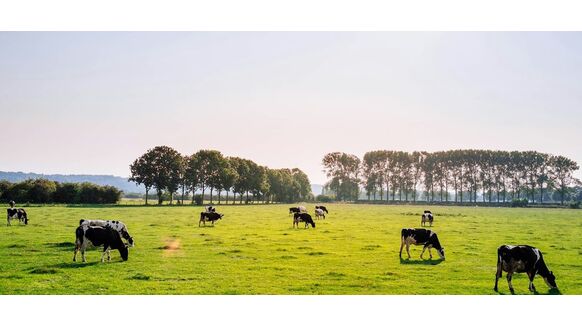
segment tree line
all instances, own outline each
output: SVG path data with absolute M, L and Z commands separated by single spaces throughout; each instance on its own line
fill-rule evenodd
M 433 152 L 418 151 L 410 152 L 383 150 L 366 152 L 362 159 L 354 155 L 338 152 L 326 154 L 321 162 L 330 181 L 324 186 L 335 193 L 336 200 L 357 200 L 361 186 L 369 200 L 378 196 L 381 200 L 416 201 L 421 197 L 429 202 L 504 202 L 527 198 L 529 202 L 542 202 L 558 199 L 562 205 L 580 181 L 574 178 L 573 173 L 580 168 L 576 162 L 563 156 L 556 156 L 535 151 L 497 151 L 468 149 Z
M 62 183 L 40 178 L 42 179 L 30 179 L 16 183 L 12 183 L 5 180 L 0 181 L 0 201 L 5 202 L 14 201 L 18 203 L 32 203 L 45 204 L 50 203 L 73 204 L 115 204 L 120 200 L 122 192 L 118 189 L 112 186 L 101 186 L 91 183 Z
M 208 190 L 212 203 L 214 194 L 218 194 L 218 202 L 221 203 L 221 193 L 226 193 L 227 203 L 231 192 L 234 204 L 237 198 L 240 203 L 247 203 L 255 201 L 272 202 L 296 202 L 312 198 L 310 182 L 306 174 L 297 168 L 289 169 L 272 169 L 258 164 L 250 160 L 237 157 L 227 157 L 217 150 L 201 150 L 191 155 L 183 155 L 171 147 L 165 146 L 157 146 L 149 150 L 133 162 L 130 166 L 130 176 L 129 180 L 145 187 L 147 204 L 149 192 L 154 190 L 158 200 L 158 204 L 162 204 L 164 192 L 170 194 L 170 205 L 177 194 L 183 205 L 186 195 L 191 196 L 191 203 L 196 202 L 196 192 L 200 192 L 199 204 Z

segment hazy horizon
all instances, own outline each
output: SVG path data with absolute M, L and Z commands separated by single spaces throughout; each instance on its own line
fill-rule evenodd
M 380 149 L 432 151 L 471 148 L 478 149 L 529 150 L 564 155 L 582 164 L 581 133 L 578 125 L 582 118 L 582 99 L 579 80 L 582 72 L 582 34 L 577 32 L 425 32 L 360 32 L 356 33 L 322 32 L 168 32 L 97 33 L 93 32 L 42 33 L 0 32 L 0 109 L 5 122 L 0 142 L 3 152 L 0 170 L 55 174 L 103 174 L 128 177 L 130 163 L 148 149 L 158 145 L 168 145 L 187 155 L 202 149 L 218 149 L 226 155 L 243 157 L 273 168 L 297 167 L 305 171 L 314 185 L 326 183 L 320 160 L 327 152 L 342 151 L 361 156 L 367 151 Z

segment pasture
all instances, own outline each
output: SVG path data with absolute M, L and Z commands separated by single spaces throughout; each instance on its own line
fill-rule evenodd
M 582 211 L 561 209 L 525 209 L 429 206 L 435 215 L 434 229 L 446 251 L 446 261 L 418 259 L 422 246 L 411 246 L 412 260 L 399 260 L 400 232 L 403 227 L 420 227 L 421 206 L 398 206 L 329 204 L 330 215 L 324 220 L 316 220 L 316 229 L 292 229 L 292 217 L 288 215 L 289 205 L 218 206 L 218 211 L 226 215 L 213 227 L 198 227 L 198 220 L 202 207 L 178 206 L 27 207 L 31 224 L 22 227 L 16 220 L 11 227 L 6 227 L 5 216 L 0 227 L 0 294 L 363 294 L 498 294 L 492 291 L 496 266 L 496 248 L 502 244 L 529 244 L 540 248 L 549 267 L 556 276 L 560 294 L 582 294 Z M 75 230 L 81 218 L 123 220 L 135 240 L 135 247 L 130 249 L 128 262 L 122 262 L 117 251 L 113 250 L 111 263 L 100 263 L 100 250 L 88 250 L 86 264 L 72 262 Z M 512 280 L 517 294 L 529 294 L 526 274 L 516 274 Z M 538 275 L 534 281 L 540 294 L 549 294 L 549 289 Z M 501 294 L 509 294 L 504 272 L 499 289 Z M 309 211 L 313 215 L 314 204 L 307 204 Z

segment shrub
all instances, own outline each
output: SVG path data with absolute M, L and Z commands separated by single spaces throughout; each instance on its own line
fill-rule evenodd
M 324 195 L 319 195 L 315 197 L 315 200 L 318 202 L 324 203 L 328 203 L 332 201 L 333 200 L 330 196 Z
M 529 202 L 530 201 L 526 198 L 523 198 L 519 199 L 512 199 L 511 206 L 512 207 L 527 207 Z
M 569 208 L 574 209 L 578 209 L 580 208 L 581 202 L 579 201 L 572 201 L 568 204 Z

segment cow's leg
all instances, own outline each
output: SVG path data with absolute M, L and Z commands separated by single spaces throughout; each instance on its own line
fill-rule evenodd
M 77 246 L 75 246 L 74 252 L 73 261 L 76 262 L 76 258 L 78 251 L 79 250 Z
M 432 255 L 431 250 L 432 246 L 429 246 L 428 248 L 429 254 L 429 258 L 432 259 Z
M 402 259 L 402 252 L 405 242 L 403 237 L 401 240 L 401 243 L 399 255 L 400 259 Z
M 81 249 L 82 261 L 84 263 L 86 263 L 85 250 L 86 249 L 82 247 Z
M 7 226 L 10 226 L 11 224 L 11 220 L 10 216 L 7 216 Z
M 536 292 L 535 285 L 534 287 L 533 281 L 536 274 L 536 272 L 534 271 L 532 272 L 528 272 L 528 276 L 530 281 L 529 282 L 529 290 L 532 292 Z
M 422 250 L 421 255 L 420 253 L 420 258 L 423 259 L 423 255 L 425 251 L 425 250 L 429 247 L 425 245 Z
M 107 261 L 110 262 L 111 258 L 111 257 L 110 253 L 111 249 L 112 248 L 108 247 L 107 252 Z
M 509 271 L 506 276 L 508 283 L 509 288 L 511 293 L 514 294 L 514 289 L 512 283 L 512 277 L 513 273 L 509 273 Z
M 104 257 L 107 251 L 107 247 L 109 246 L 105 245 L 104 246 L 104 247 L 101 258 L 101 262 L 103 263 L 104 261 Z
M 410 244 L 407 240 L 406 242 L 406 250 L 408 255 L 408 259 L 412 258 L 411 257 L 409 250 L 410 246 Z
M 199 228 L 202 221 L 201 219 L 199 222 Z

